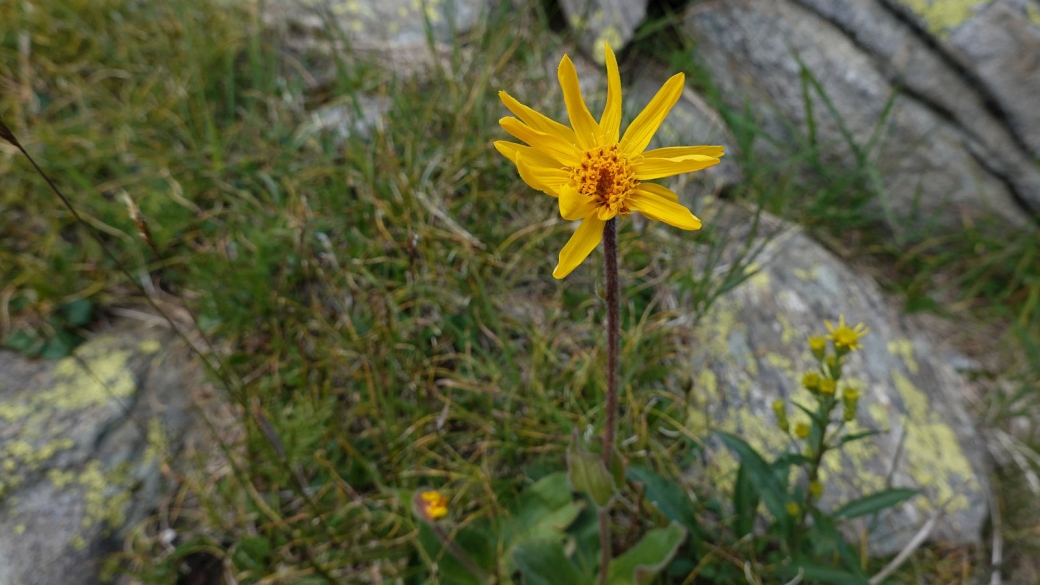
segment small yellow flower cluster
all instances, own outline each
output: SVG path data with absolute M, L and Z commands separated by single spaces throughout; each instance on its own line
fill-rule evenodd
M 812 354 L 818 363 L 818 367 L 802 375 L 801 384 L 819 400 L 820 415 L 827 415 L 836 404 L 838 399 L 838 383 L 842 376 L 842 369 L 846 355 L 861 348 L 859 341 L 870 330 L 861 323 L 851 327 L 846 324 L 844 315 L 840 315 L 837 328 L 829 321 L 824 321 L 830 332 L 828 336 L 816 335 L 807 335 L 807 343 Z M 856 388 L 846 387 L 841 393 L 840 398 L 843 408 L 843 417 L 846 422 L 854 420 L 860 394 Z M 785 432 L 791 432 L 792 426 L 787 416 L 786 406 L 782 399 L 777 399 L 772 405 L 777 421 L 778 427 Z M 811 434 L 811 427 L 803 422 L 793 426 L 794 434 L 798 439 L 807 439 Z M 833 343 L 833 352 L 828 352 L 828 339 Z

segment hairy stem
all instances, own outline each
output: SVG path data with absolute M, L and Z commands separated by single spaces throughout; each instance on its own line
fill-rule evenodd
M 619 331 L 619 289 L 616 220 L 612 218 L 605 224 L 603 238 L 604 248 L 607 315 L 607 372 L 606 417 L 604 430 L 602 455 L 604 464 L 610 469 L 611 457 L 614 449 L 616 420 L 618 405 L 618 361 Z
M 604 464 L 609 472 L 615 441 L 615 432 L 618 403 L 617 389 L 618 377 L 619 313 L 619 288 L 616 220 L 612 218 L 605 223 L 603 236 L 605 267 L 607 313 L 607 338 L 608 342 L 607 367 L 606 419 L 603 433 L 602 458 Z M 598 513 L 601 553 L 600 585 L 606 584 L 612 550 L 609 521 L 609 513 L 607 508 L 601 508 Z

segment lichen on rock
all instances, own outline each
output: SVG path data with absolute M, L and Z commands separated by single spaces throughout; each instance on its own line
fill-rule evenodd
M 28 360 L 8 351 L 0 353 L 0 421 L 0 585 L 27 583 L 65 585 L 96 582 L 99 557 L 114 549 L 120 531 L 137 521 L 155 505 L 160 486 L 159 459 L 176 449 L 169 437 L 181 437 L 188 425 L 187 398 L 182 388 L 184 371 L 179 365 L 178 352 L 167 350 L 170 333 L 124 325 L 83 343 L 71 356 L 54 362 Z

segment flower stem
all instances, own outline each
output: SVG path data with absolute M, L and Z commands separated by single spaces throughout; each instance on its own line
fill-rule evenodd
M 616 413 L 618 406 L 618 357 L 619 335 L 619 288 L 616 219 L 612 218 L 606 222 L 603 235 L 605 266 L 607 317 L 607 373 L 606 418 L 603 436 L 602 458 L 604 463 L 609 471 L 615 441 Z
M 607 336 L 608 342 L 607 367 L 606 419 L 603 433 L 602 460 L 609 473 L 611 466 L 611 460 L 614 449 L 616 420 L 618 405 L 617 387 L 618 377 L 619 313 L 619 288 L 616 220 L 612 218 L 605 223 L 603 236 L 605 267 L 607 313 Z M 612 551 L 609 521 L 609 511 L 604 507 L 598 513 L 601 553 L 600 584 L 605 585 Z

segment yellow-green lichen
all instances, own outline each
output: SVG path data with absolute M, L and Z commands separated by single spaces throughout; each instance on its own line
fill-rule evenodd
M 931 33 L 944 37 L 948 36 L 950 31 L 972 17 L 978 7 L 990 4 L 994 0 L 900 0 L 903 4 L 922 19 Z
M 887 346 L 888 350 L 893 356 L 900 357 L 903 361 L 908 371 L 912 374 L 918 373 L 919 368 L 914 355 L 913 343 L 907 339 L 899 339 L 888 342 Z
M 792 326 L 790 322 L 785 315 L 779 313 L 776 315 L 778 323 L 781 325 L 781 343 L 786 346 L 795 340 L 801 338 L 801 334 L 799 330 Z
M 906 469 L 917 484 L 934 490 L 934 501 L 946 505 L 946 511 L 966 510 L 970 503 L 964 494 L 954 492 L 953 486 L 958 480 L 967 486 L 975 487 L 974 474 L 969 462 L 962 452 L 955 432 L 936 415 L 930 408 L 927 396 L 908 379 L 898 372 L 892 371 L 892 380 L 907 410 L 906 433 L 903 455 L 906 461 Z
M 755 262 L 750 262 L 744 269 L 744 273 L 747 277 L 748 284 L 759 291 L 767 289 L 770 283 L 770 277 L 764 270 L 763 272 L 761 265 Z
M 594 42 L 592 54 L 595 61 L 602 66 L 605 62 L 605 55 L 602 49 L 605 42 L 612 47 L 619 47 L 623 44 L 624 40 L 623 36 L 619 30 L 614 26 L 606 26 L 599 34 Z
M 1027 16 L 1028 20 L 1035 26 L 1040 27 L 1040 6 L 1029 4 L 1026 8 Z
M 818 275 L 818 267 L 815 266 L 810 269 L 795 268 L 793 271 L 794 275 L 801 280 L 806 282 L 810 282 L 816 279 Z

